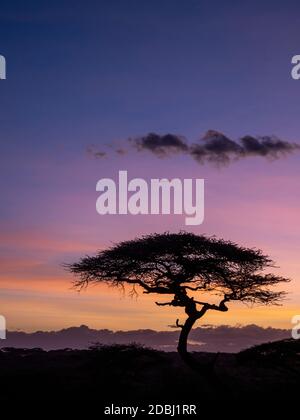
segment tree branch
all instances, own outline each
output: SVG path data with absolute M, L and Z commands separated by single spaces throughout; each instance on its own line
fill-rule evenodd
M 173 301 L 169 302 L 162 303 L 160 302 L 155 302 L 156 305 L 161 306 L 174 306 Z
M 218 305 L 212 304 L 210 304 L 206 302 L 198 301 L 193 301 L 197 304 L 203 305 L 203 308 L 206 308 L 206 310 L 210 309 L 211 310 L 215 310 L 219 311 L 224 312 L 228 311 L 228 307 L 224 304 L 234 298 L 227 295 L 224 295 L 224 297 L 220 302 Z
M 184 328 L 183 327 L 185 326 L 183 324 L 179 324 L 179 319 L 176 319 L 176 327 Z

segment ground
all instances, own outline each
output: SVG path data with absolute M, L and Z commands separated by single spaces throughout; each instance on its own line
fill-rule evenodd
M 191 402 L 200 404 L 216 401 L 255 401 L 259 399 L 276 401 L 276 398 L 292 398 L 297 395 L 300 384 L 300 340 L 284 340 L 279 342 L 261 345 L 237 354 L 221 353 L 217 355 L 212 353 L 195 353 L 194 355 L 202 366 L 215 358 L 215 375 L 208 378 L 192 370 L 182 362 L 177 353 L 166 353 L 132 345 L 97 346 L 88 350 L 75 350 L 65 349 L 46 352 L 40 349 L 1 349 L 0 354 L 0 396 L 2 400 L 23 400 L 30 401 L 35 399 L 76 401 L 95 400 L 101 405 L 151 401 L 156 403 L 177 402 Z

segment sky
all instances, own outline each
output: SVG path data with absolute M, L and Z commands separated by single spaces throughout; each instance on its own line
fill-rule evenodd
M 1 204 L 0 209 L 0 313 L 6 316 L 8 329 L 29 331 L 54 329 L 84 324 L 94 328 L 126 329 L 149 328 L 164 330 L 184 313 L 155 306 L 153 297 L 141 294 L 135 300 L 118 291 L 100 285 L 79 293 L 72 288 L 72 276 L 64 270 L 63 263 L 76 261 L 81 256 L 94 253 L 115 243 L 153 232 L 188 230 L 198 234 L 215 235 L 246 246 L 260 248 L 276 262 L 275 273 L 290 277 L 293 281 L 285 287 L 289 294 L 282 307 L 251 308 L 234 302 L 226 314 L 210 312 L 204 322 L 217 325 L 238 323 L 290 328 L 292 315 L 300 313 L 299 251 L 300 247 L 299 209 L 300 153 L 295 152 L 275 160 L 251 156 L 221 167 L 209 163 L 200 164 L 183 153 L 162 159 L 151 153 L 130 150 L 125 154 L 115 153 L 116 148 L 128 148 L 128 140 L 151 133 L 184 135 L 190 143 L 197 142 L 209 130 L 216 130 L 235 140 L 245 136 L 276 136 L 285 141 L 299 143 L 300 82 L 291 78 L 291 57 L 299 53 L 300 4 L 295 1 L 255 1 L 249 2 L 184 0 L 124 1 L 11 1 L 0 5 L 0 54 L 6 57 L 8 79 L 0 81 Z M 182 216 L 101 216 L 96 213 L 96 182 L 101 178 L 117 178 L 118 170 L 127 170 L 129 178 L 205 178 L 205 222 L 198 226 L 186 227 Z M 91 149 L 108 151 L 104 157 L 96 158 L 87 151 Z

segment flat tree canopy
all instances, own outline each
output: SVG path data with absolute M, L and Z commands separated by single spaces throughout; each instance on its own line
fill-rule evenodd
M 121 286 L 128 284 L 142 288 L 144 293 L 164 295 L 172 295 L 168 302 L 156 302 L 157 305 L 183 307 L 187 316 L 185 323 L 180 325 L 177 319 L 177 325 L 181 330 L 178 347 L 178 351 L 184 358 L 187 354 L 187 337 L 195 321 L 200 318 L 209 310 L 214 310 L 224 312 L 228 310 L 227 303 L 231 301 L 240 301 L 252 304 L 278 304 L 286 292 L 272 290 L 272 287 L 281 282 L 288 282 L 290 279 L 263 272 L 267 267 L 274 267 L 273 261 L 259 250 L 241 247 L 234 243 L 229 241 L 186 232 L 175 233 L 153 234 L 129 241 L 122 242 L 93 256 L 83 257 L 79 262 L 69 265 L 68 269 L 77 276 L 74 286 L 81 288 L 93 283 L 105 283 L 115 286 Z M 218 303 L 210 303 L 207 299 L 209 293 L 220 296 Z

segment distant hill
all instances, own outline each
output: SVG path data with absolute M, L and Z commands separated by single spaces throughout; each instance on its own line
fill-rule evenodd
M 156 331 L 148 329 L 142 330 L 120 331 L 115 332 L 107 329 L 95 330 L 83 325 L 79 327 L 72 327 L 58 331 L 39 331 L 31 333 L 27 333 L 18 331 L 8 331 L 6 340 L 0 340 L 0 348 L 7 347 L 32 348 L 39 347 L 46 350 L 52 350 L 66 348 L 79 349 L 83 349 L 87 348 L 94 343 L 111 344 L 127 344 L 135 342 L 156 349 L 166 351 L 175 351 L 179 334 L 178 330 L 162 331 Z M 261 343 L 285 339 L 290 337 L 290 330 L 271 328 L 263 328 L 256 325 L 251 325 L 236 327 L 223 325 L 215 327 L 207 325 L 193 329 L 190 335 L 189 346 L 191 350 L 195 351 L 235 353 L 247 348 Z

